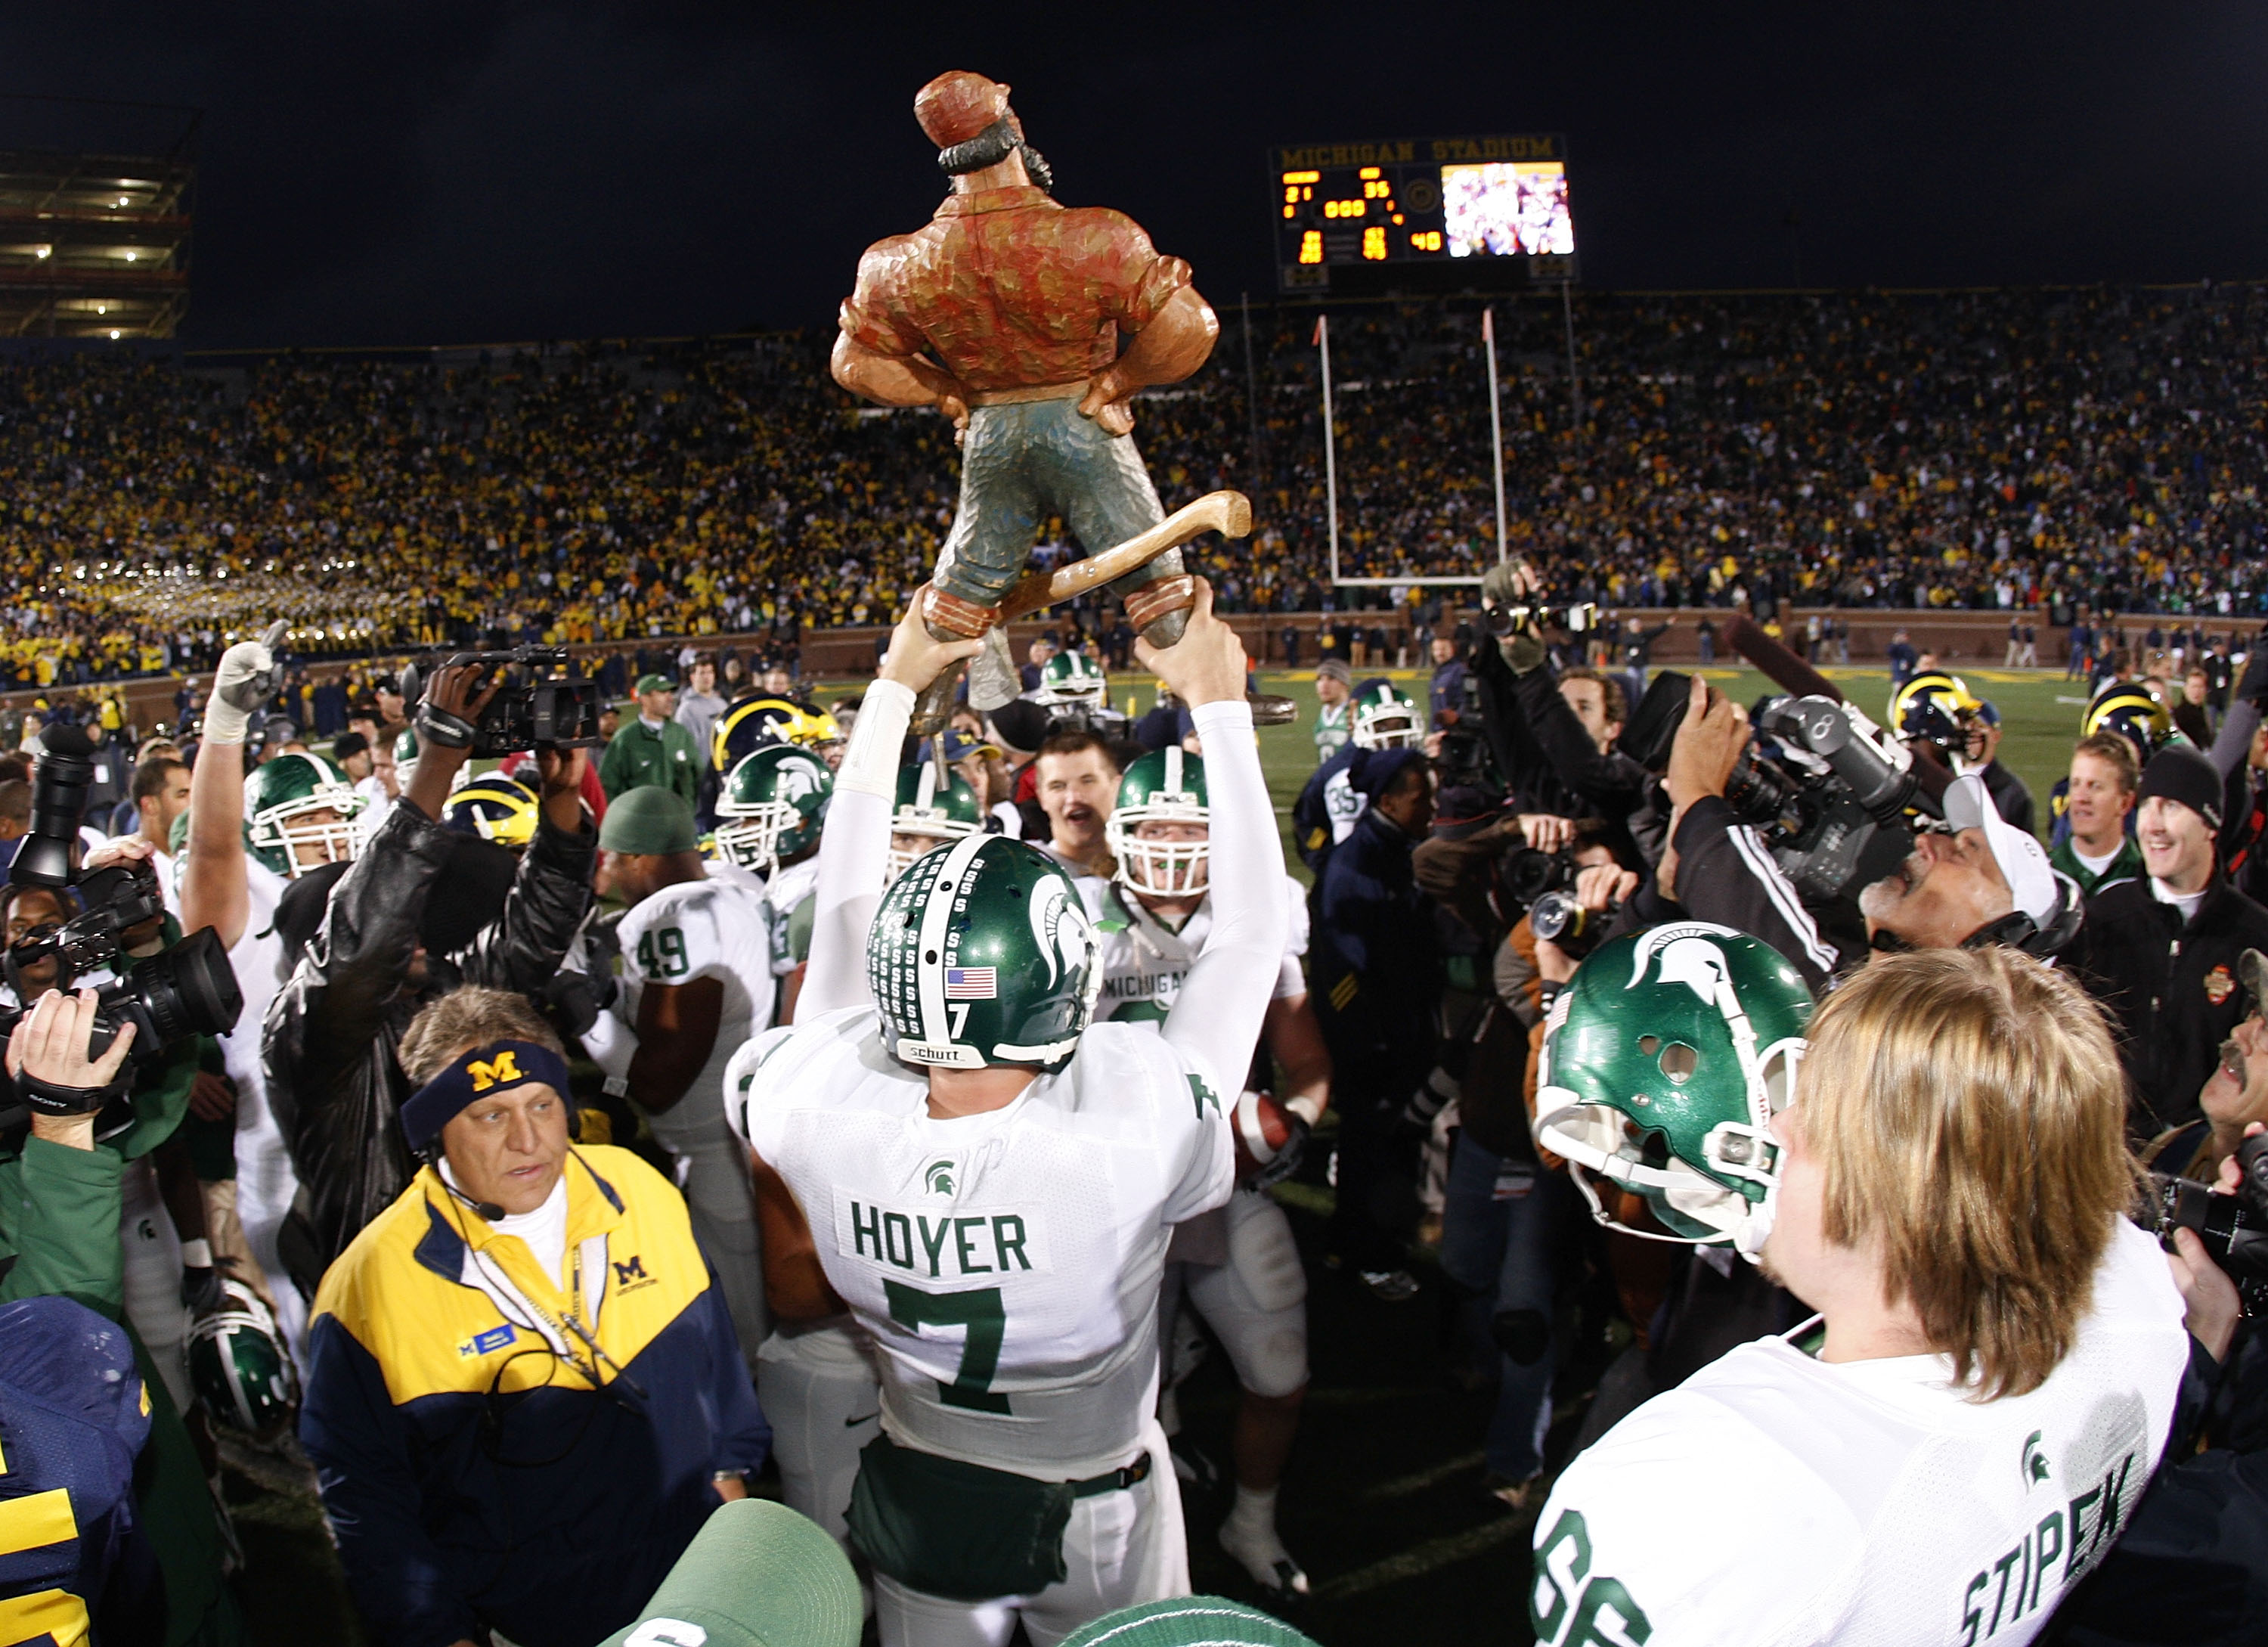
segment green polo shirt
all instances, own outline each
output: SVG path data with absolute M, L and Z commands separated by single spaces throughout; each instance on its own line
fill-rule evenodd
M 610 802 L 632 787 L 656 787 L 674 789 L 691 806 L 696 804 L 703 762 L 688 730 L 674 720 L 663 721 L 658 728 L 648 727 L 642 719 L 633 719 L 621 727 L 606 750 L 599 768 L 602 787 Z
M 2092 897 L 2100 888 L 2117 881 L 2140 877 L 2146 873 L 2143 857 L 2134 837 L 2125 836 L 2117 854 L 2099 875 L 2090 873 L 2079 860 L 2069 839 L 2052 847 L 2049 854 L 2051 866 L 2072 878 L 2086 897 Z

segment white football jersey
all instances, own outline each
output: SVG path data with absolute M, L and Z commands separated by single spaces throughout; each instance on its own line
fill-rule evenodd
M 727 1116 L 792 1190 L 809 1222 L 828 1279 L 882 1352 L 884 1425 L 893 1436 L 925 1451 L 1052 1480 L 1085 1478 L 1125 1464 L 1135 1455 L 1155 1397 L 1158 1290 L 1171 1226 L 1225 1200 L 1233 1183 L 1231 1141 L 1214 1080 L 1148 1026 L 1094 1023 L 1061 1073 L 1037 1077 L 1012 1104 L 990 1113 L 944 1120 L 928 1115 L 926 1075 L 887 1054 L 875 1008 L 862 1005 L 767 1034 L 740 1051 L 728 1080 Z
M 239 1211 L 248 1228 L 254 1221 L 254 1209 L 269 1210 L 280 1221 L 296 1193 L 297 1183 L 267 1100 L 261 1051 L 264 1017 L 283 984 L 284 942 L 274 927 L 277 905 L 289 883 L 248 854 L 245 865 L 249 909 L 242 934 L 227 956 L 244 1001 L 234 1029 L 218 1038 L 225 1070 L 238 1088 L 237 1123 Z
M 815 893 L 819 864 L 815 854 L 795 864 L 776 867 L 765 888 L 765 904 L 770 935 L 770 969 L 775 976 L 786 976 L 807 959 L 808 932 L 799 944 L 791 933 L 798 908 Z
M 711 879 L 734 887 L 758 897 L 762 897 L 767 884 L 762 877 L 723 857 L 711 857 L 703 860 L 703 873 Z
M 710 1056 L 679 1105 L 690 1117 L 705 1110 L 712 1116 L 722 1099 L 725 1070 L 734 1052 L 771 1021 L 775 991 L 769 930 L 761 901 L 730 884 L 707 878 L 671 884 L 636 905 L 623 917 L 618 929 L 624 986 L 619 1008 L 627 1023 L 637 1025 L 644 988 L 649 985 L 681 986 L 699 979 L 714 978 L 725 986 L 722 1016 Z
M 1342 767 L 1324 780 L 1322 794 L 1324 809 L 1331 828 L 1334 845 L 1343 843 L 1348 838 L 1366 804 L 1366 797 L 1353 788 L 1350 767 Z
M 1742 1345 L 1636 1411 L 1573 1461 L 1538 1519 L 1531 1606 L 1541 1643 L 1618 1640 L 1771 1647 L 1826 1643 L 1955 1647 L 2029 1642 L 2117 1539 L 2159 1462 L 2189 1350 L 2182 1304 L 2155 1241 L 2121 1219 L 2071 1354 L 2030 1393 L 1977 1403 L 1950 1385 L 1950 1361 L 1933 1355 L 1822 1363 L 1778 1337 Z
M 1080 876 L 1075 882 L 1091 921 L 1116 924 L 1117 931 L 1098 928 L 1097 938 L 1104 977 L 1094 1010 L 1097 1019 L 1161 1022 L 1179 994 L 1181 986 L 1212 933 L 1213 902 L 1209 893 L 1176 931 L 1168 927 L 1131 892 L 1098 876 Z M 1300 964 L 1307 945 L 1308 924 L 1304 889 L 1288 875 L 1283 877 L 1289 919 L 1288 942 L 1270 1000 L 1283 1000 L 1306 992 L 1307 985 Z

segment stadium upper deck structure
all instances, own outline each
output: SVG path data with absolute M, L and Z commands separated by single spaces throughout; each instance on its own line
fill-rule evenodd
M 0 98 L 0 336 L 81 338 L 118 341 L 172 338 L 188 310 L 196 120 L 195 111 L 39 98 Z

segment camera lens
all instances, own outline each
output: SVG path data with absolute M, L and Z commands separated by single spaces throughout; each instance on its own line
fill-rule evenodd
M 1537 899 L 1529 912 L 1531 928 L 1537 939 L 1559 943 L 1581 933 L 1587 912 L 1572 895 L 1564 891 L 1552 891 Z
M 93 746 L 85 729 L 64 722 L 47 728 L 41 735 L 41 751 L 36 765 L 30 824 L 8 876 L 13 884 L 58 887 L 70 884 L 72 875 L 71 851 L 85 812 L 86 792 L 93 779 Z
M 1502 874 L 1502 884 L 1506 896 L 1515 904 L 1529 905 L 1552 889 L 1566 884 L 1572 876 L 1567 864 L 1560 855 L 1523 846 L 1506 859 Z
M 158 1045 L 167 1045 L 191 1035 L 227 1033 L 235 1024 L 242 1008 L 242 994 L 217 932 L 206 927 L 158 956 L 136 967 L 119 986 L 139 1008 Z

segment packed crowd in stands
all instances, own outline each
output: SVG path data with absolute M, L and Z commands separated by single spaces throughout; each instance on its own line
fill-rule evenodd
M 301 655 L 362 654 L 473 638 L 569 640 L 792 631 L 882 621 L 935 559 L 958 490 L 951 431 L 934 413 L 855 407 L 827 378 L 824 335 L 663 346 L 576 346 L 463 358 L 75 356 L 11 362 L 0 373 L 0 683 L 40 684 L 207 668 L 254 612 L 287 616 Z M 1756 604 L 2111 609 L 2246 616 L 2264 605 L 2262 289 L 2241 286 L 1815 296 L 1581 296 L 1573 306 L 1578 381 L 1569 383 L 1559 304 L 1535 299 L 1498 305 L 1509 536 L 1576 597 L 1628 606 Z M 1333 330 L 1343 576 L 1471 575 L 1495 560 L 1495 517 L 1477 305 L 1431 303 L 1343 310 Z M 1250 395 L 1236 310 L 1203 373 L 1138 405 L 1137 437 L 1168 506 L 1219 485 L 1255 494 L 1260 531 L 1211 563 L 1226 608 L 1288 612 L 1411 599 L 1408 590 L 1331 590 L 1312 314 L 1256 311 Z

